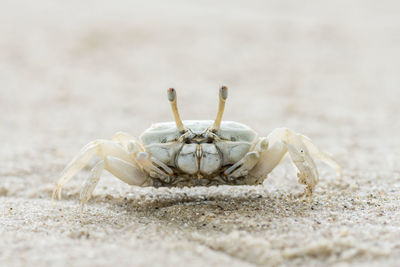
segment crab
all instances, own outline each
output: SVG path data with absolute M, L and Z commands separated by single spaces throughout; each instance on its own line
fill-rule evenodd
M 80 200 L 82 207 L 87 203 L 100 179 L 102 172 L 106 170 L 127 184 L 139 186 L 168 187 L 227 185 L 258 185 L 263 183 L 267 176 L 282 160 L 285 155 L 289 154 L 294 165 L 298 171 L 297 175 L 300 183 L 305 185 L 305 193 L 311 195 L 319 180 L 319 176 L 314 159 L 319 159 L 337 171 L 341 177 L 341 166 L 329 155 L 321 151 L 312 143 L 310 139 L 287 128 L 278 128 L 274 130 L 266 137 L 257 137 L 257 133 L 246 125 L 232 121 L 222 121 L 223 114 L 228 93 L 227 87 L 222 86 L 219 91 L 219 106 L 217 115 L 215 120 L 192 120 L 182 121 L 178 112 L 176 91 L 172 88 L 168 89 L 167 93 L 174 117 L 174 122 L 167 122 L 155 123 L 140 136 L 138 140 L 127 133 L 119 132 L 110 140 L 99 139 L 91 142 L 84 146 L 80 151 L 64 169 L 53 193 L 52 200 L 57 196 L 61 199 L 61 189 L 73 176 L 89 163 L 92 157 L 96 155 L 101 158 L 92 169 L 80 192 Z

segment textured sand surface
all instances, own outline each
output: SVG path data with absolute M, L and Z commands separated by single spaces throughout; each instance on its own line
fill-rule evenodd
M 66 1 L 57 4 L 49 0 L 26 1 L 3 1 L 0 15 L 0 266 L 186 266 L 323 265 L 398 265 L 400 258 L 400 74 L 400 6 L 397 1 L 251 1 L 240 3 L 229 1 L 139 1 Z M 230 93 L 224 119 L 246 123 L 264 136 L 276 127 L 287 126 L 310 137 L 320 148 L 331 153 L 344 167 L 344 177 L 339 181 L 332 170 L 319 163 L 320 181 L 311 204 L 296 196 L 303 190 L 288 159 L 271 173 L 263 186 L 162 189 L 130 187 L 108 174 L 104 174 L 83 216 L 79 215 L 78 190 L 91 169 L 87 167 L 65 186 L 62 200 L 51 207 L 50 195 L 60 172 L 84 144 L 98 138 L 109 138 L 117 131 L 127 131 L 137 136 L 152 123 L 173 119 L 164 91 L 173 85 L 178 90 L 181 115 L 185 119 L 214 119 L 217 108 L 217 89 L 222 84 L 229 85 Z

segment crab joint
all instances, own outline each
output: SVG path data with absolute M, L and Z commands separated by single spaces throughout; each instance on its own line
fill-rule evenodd
M 228 89 L 226 86 L 222 86 L 219 91 L 219 104 L 217 116 L 211 129 L 214 133 L 215 132 L 220 128 L 220 125 L 222 120 L 223 112 L 224 114 L 225 103 L 228 96 Z
M 173 171 L 166 165 L 160 161 L 151 156 L 146 152 L 140 152 L 136 155 L 136 159 L 144 169 L 148 172 L 154 172 L 162 176 L 168 176 L 169 174 L 173 174 Z M 161 169 L 160 169 L 152 163 L 156 163 Z
M 178 111 L 177 104 L 177 98 L 175 89 L 171 88 L 167 90 L 168 98 L 168 99 L 170 102 L 172 110 L 176 124 L 177 127 L 180 132 L 186 132 L 186 129 L 184 125 L 183 124 Z

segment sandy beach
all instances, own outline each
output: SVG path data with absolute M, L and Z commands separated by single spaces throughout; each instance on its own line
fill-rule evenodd
M 396 1 L 247 1 L 136 1 L 78 1 L 5 1 L 0 12 L 0 266 L 351 266 L 398 266 L 400 257 L 400 49 L 400 4 Z M 288 157 L 269 175 L 262 186 L 231 186 L 184 188 L 142 188 L 127 185 L 108 173 L 104 173 L 84 213 L 80 215 L 79 191 L 96 159 L 64 186 L 62 200 L 51 203 L 51 195 L 61 171 L 84 145 L 97 138 L 110 139 L 117 131 L 126 131 L 137 137 L 154 122 L 173 120 L 166 94 L 167 87 L 176 87 L 182 119 L 215 119 L 218 103 L 218 88 L 223 84 L 230 88 L 224 119 L 246 123 L 264 137 L 277 127 L 288 127 L 311 138 L 322 150 L 330 153 L 343 167 L 343 177 L 339 180 L 334 171 L 317 160 L 320 181 L 310 202 L 298 195 L 304 190 Z

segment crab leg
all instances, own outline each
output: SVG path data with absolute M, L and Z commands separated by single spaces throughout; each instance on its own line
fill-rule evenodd
M 231 178 L 235 178 L 247 175 L 249 170 L 251 170 L 257 163 L 260 156 L 260 155 L 257 151 L 253 151 L 248 153 L 239 161 L 224 171 L 224 174 Z
M 342 168 L 332 157 L 325 153 L 319 150 L 311 141 L 308 137 L 299 134 L 299 136 L 308 149 L 308 150 L 313 157 L 320 160 L 332 168 L 336 170 L 338 177 L 341 178 L 342 176 Z
M 255 167 L 249 172 L 251 176 L 252 175 L 258 177 L 265 176 L 269 173 L 280 163 L 287 151 L 287 149 L 284 143 L 280 142 L 276 142 L 268 145 L 268 149 L 262 152 L 260 156 L 259 161 Z
M 294 164 L 298 171 L 299 182 L 307 186 L 307 191 L 311 194 L 319 179 L 317 168 L 313 160 L 312 156 L 315 156 L 334 168 L 340 173 L 341 167 L 329 156 L 321 152 L 305 137 L 285 128 L 278 128 L 271 133 L 267 138 L 268 142 L 268 149 L 261 154 L 259 163 L 248 173 L 251 175 L 257 177 L 266 176 L 275 166 L 279 164 L 283 157 L 288 152 Z
M 259 161 L 259 160 L 261 153 L 265 151 L 268 147 L 268 143 L 266 139 L 267 138 L 260 138 L 258 142 L 255 145 L 253 149 L 249 152 L 240 160 L 224 171 L 224 174 L 228 176 L 230 178 L 235 178 L 247 175 L 249 170 L 253 169 L 253 168 Z
M 148 177 L 147 173 L 142 171 L 134 165 L 119 158 L 110 156 L 107 156 L 104 161 L 104 168 L 112 174 L 124 182 L 130 185 L 142 185 Z
M 133 144 L 137 147 L 138 151 L 142 151 L 141 152 L 145 151 L 144 147 L 142 145 L 136 138 L 125 132 L 118 132 L 113 136 L 112 140 L 117 142 L 121 144 L 123 147 L 127 149 L 132 151 L 132 144 Z
M 100 179 L 101 174 L 104 168 L 105 169 L 118 178 L 124 182 L 131 185 L 141 185 L 145 182 L 147 178 L 147 174 L 143 172 L 135 166 L 127 162 L 115 157 L 108 156 L 103 160 L 102 160 L 96 164 L 92 170 L 81 191 L 80 196 L 80 200 L 83 207 L 91 197 L 94 190 Z
M 143 166 L 144 170 L 145 170 L 152 175 L 150 176 L 155 176 L 155 175 L 165 179 L 168 179 L 169 175 L 172 175 L 173 173 L 172 169 L 171 169 L 163 163 L 157 159 L 153 157 L 150 157 L 149 153 L 145 152 L 139 152 L 137 155 L 136 159 L 141 166 Z M 161 169 L 160 169 L 153 163 L 156 163 Z
M 154 166 L 155 163 L 157 165 L 165 171 L 168 175 L 172 175 L 173 174 L 173 170 L 161 161 L 154 157 L 151 157 L 151 160 Z
M 62 186 L 84 167 L 88 164 L 90 160 L 94 155 L 98 155 L 104 159 L 107 156 L 113 156 L 130 163 L 135 164 L 134 159 L 130 156 L 128 152 L 124 150 L 122 146 L 115 142 L 107 140 L 96 140 L 91 142 L 84 146 L 78 154 L 66 167 L 63 171 L 55 189 L 52 198 L 54 199 L 57 194 L 60 199 L 61 195 L 61 190 Z
M 145 148 L 132 136 L 127 133 L 123 132 L 119 132 L 114 135 L 113 140 L 119 142 L 131 153 L 145 152 Z M 173 173 L 172 169 L 170 168 L 165 164 L 161 161 L 154 157 L 150 157 L 151 163 L 146 160 L 143 163 L 149 167 L 149 169 L 153 169 L 154 170 L 158 173 L 162 175 L 172 175 Z M 155 164 L 156 165 L 163 169 L 165 171 L 160 173 L 160 170 L 155 170 Z
M 85 182 L 83 187 L 82 188 L 80 193 L 81 211 L 83 210 L 84 206 L 90 198 L 92 194 L 100 179 L 101 174 L 104 168 L 104 162 L 103 160 L 99 162 L 98 162 L 91 171 L 91 172 L 88 178 Z

